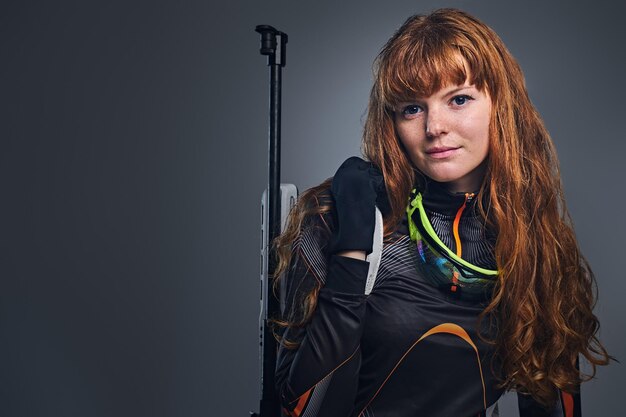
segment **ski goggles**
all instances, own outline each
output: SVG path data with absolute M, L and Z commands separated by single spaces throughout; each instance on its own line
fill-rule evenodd
M 415 195 L 407 207 L 408 222 L 410 238 L 416 243 L 418 255 L 416 261 L 418 271 L 432 283 L 443 291 L 462 298 L 475 300 L 489 297 L 498 274 L 497 270 L 485 269 L 470 263 L 460 257 L 445 245 L 437 235 L 428 218 L 422 202 L 422 195 L 413 191 L 411 196 Z

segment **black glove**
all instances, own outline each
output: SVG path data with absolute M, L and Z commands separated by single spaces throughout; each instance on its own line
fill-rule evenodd
M 336 222 L 336 226 L 331 239 L 330 248 L 330 254 L 348 250 L 363 250 L 368 254 L 372 252 L 373 236 L 375 225 L 375 205 L 379 208 L 383 216 L 390 211 L 383 176 L 380 170 L 371 163 L 365 161 L 358 157 L 351 157 L 340 166 L 333 179 L 331 187 L 331 193 L 333 197 Z

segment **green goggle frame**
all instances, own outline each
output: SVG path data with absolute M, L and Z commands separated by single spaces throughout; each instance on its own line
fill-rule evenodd
M 465 260 L 460 257 L 444 244 L 435 232 L 423 206 L 422 195 L 414 189 L 412 193 L 413 197 L 407 207 L 407 213 L 410 237 L 417 245 L 419 254 L 418 259 L 418 267 L 436 286 L 446 288 L 453 292 L 472 298 L 476 296 L 482 297 L 485 293 L 485 289 L 492 286 L 496 279 L 498 271 L 480 267 Z

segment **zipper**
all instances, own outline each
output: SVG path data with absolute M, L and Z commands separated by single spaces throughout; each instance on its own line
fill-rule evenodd
M 455 239 L 456 255 L 460 258 L 462 254 L 462 247 L 459 232 L 459 227 L 460 221 L 462 214 L 466 207 L 467 203 L 471 201 L 475 197 L 475 193 L 465 193 L 465 199 L 462 205 L 458 210 L 456 214 L 455 219 L 453 223 L 453 234 Z M 452 292 L 456 292 L 458 287 L 458 278 L 459 272 L 456 270 L 454 270 L 452 278 L 452 283 L 450 288 Z

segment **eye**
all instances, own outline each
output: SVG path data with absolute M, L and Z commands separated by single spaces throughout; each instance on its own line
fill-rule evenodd
M 417 114 L 423 112 L 423 109 L 418 105 L 412 104 L 414 105 L 408 105 L 404 107 L 401 111 L 401 114 L 406 118 L 411 118 L 416 117 Z
M 471 96 L 467 95 L 457 95 L 452 98 L 452 103 L 458 106 L 462 106 L 466 104 L 469 100 L 473 100 L 473 98 Z

